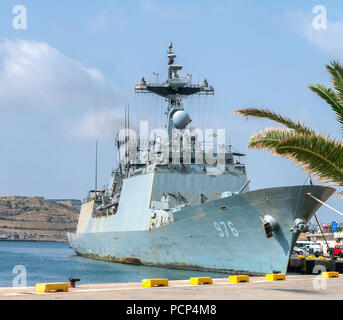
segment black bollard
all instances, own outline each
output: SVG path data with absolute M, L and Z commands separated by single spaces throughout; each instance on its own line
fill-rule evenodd
M 69 279 L 68 283 L 70 288 L 75 288 L 75 282 L 80 281 L 80 279 L 74 278 L 69 278 Z

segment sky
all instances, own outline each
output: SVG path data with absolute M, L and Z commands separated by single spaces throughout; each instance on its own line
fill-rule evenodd
M 307 88 L 310 83 L 330 84 L 325 65 L 335 58 L 343 63 L 343 2 L 338 0 L 305 1 L 229 0 L 196 1 L 188 0 L 163 1 L 149 0 L 112 1 L 108 0 L 86 1 L 2 0 L 0 6 L 0 195 L 35 195 L 50 198 L 84 198 L 94 183 L 94 163 L 95 141 L 98 141 L 99 185 L 106 185 L 116 161 L 114 138 L 116 131 L 123 126 L 124 107 L 129 104 L 132 117 L 157 123 L 163 121 L 165 104 L 156 97 L 137 97 L 132 89 L 144 75 L 147 80 L 155 80 L 157 72 L 159 81 L 166 79 L 168 43 L 172 40 L 177 57 L 176 62 L 184 66 L 182 72 L 191 74 L 195 84 L 206 78 L 215 87 L 215 97 L 202 100 L 196 96 L 185 103 L 195 125 L 226 129 L 230 142 L 236 150 L 247 154 L 246 165 L 252 189 L 303 184 L 307 178 L 306 174 L 289 160 L 276 157 L 267 152 L 247 149 L 248 140 L 255 132 L 277 124 L 263 119 L 243 119 L 232 111 L 247 107 L 266 107 L 312 126 L 316 131 L 340 139 L 342 134 L 333 112 L 323 101 Z M 318 4 L 325 7 L 327 21 L 325 29 L 315 28 L 313 24 L 319 12 L 314 9 Z M 343 221 L 342 217 L 322 207 L 318 214 L 320 221 Z M 18 4 L 26 8 L 26 28 L 18 28 L 18 11 L 13 10 Z M 327 203 L 343 212 L 343 200 L 334 196 Z

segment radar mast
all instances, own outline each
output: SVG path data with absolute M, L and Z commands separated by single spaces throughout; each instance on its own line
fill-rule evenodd
M 185 110 L 182 104 L 182 100 L 193 94 L 197 94 L 214 95 L 214 88 L 208 85 L 206 78 L 202 85 L 195 85 L 191 84 L 191 75 L 181 76 L 177 73 L 184 67 L 174 63 L 176 56 L 174 52 L 172 43 L 170 41 L 167 53 L 168 57 L 168 79 L 162 83 L 151 83 L 147 84 L 145 78 L 142 76 L 141 82 L 135 86 L 135 92 L 146 93 L 152 93 L 160 96 L 164 98 L 168 101 L 167 118 L 167 124 L 169 140 L 170 142 L 172 139 L 172 131 L 175 126 L 173 122 L 173 117 L 176 112 Z

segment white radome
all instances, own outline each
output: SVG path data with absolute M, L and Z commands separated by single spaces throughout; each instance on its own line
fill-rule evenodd
M 179 129 L 184 129 L 191 121 L 191 120 L 187 112 L 180 110 L 178 111 L 176 111 L 173 116 L 173 122 L 176 128 Z

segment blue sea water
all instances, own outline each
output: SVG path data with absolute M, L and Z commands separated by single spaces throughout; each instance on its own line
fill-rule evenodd
M 139 282 L 143 279 L 148 278 L 167 278 L 170 280 L 184 280 L 196 276 L 211 276 L 214 278 L 227 277 L 228 275 L 220 273 L 211 273 L 198 271 L 182 270 L 132 265 L 100 261 L 77 256 L 67 243 L 16 241 L 0 241 L 0 287 L 12 287 L 14 278 L 19 274 L 17 272 L 13 272 L 15 267 L 19 265 L 24 266 L 26 270 L 27 280 L 27 286 L 33 286 L 37 283 L 42 282 L 66 282 L 70 277 L 82 279 L 78 284 L 97 283 L 112 283 Z

